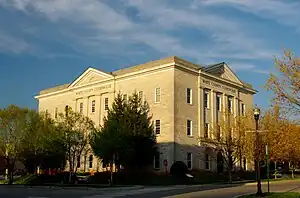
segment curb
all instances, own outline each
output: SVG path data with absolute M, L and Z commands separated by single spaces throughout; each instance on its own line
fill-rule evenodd
M 115 191 L 130 190 L 134 190 L 143 189 L 144 187 L 145 186 L 140 186 L 122 187 L 102 187 L 98 188 L 94 187 L 72 187 L 54 186 L 35 186 L 17 185 L 0 185 L 0 189 L 1 187 L 10 188 L 20 188 L 37 189 L 64 189 L 69 190 L 67 189 L 74 190 L 89 190 L 106 191 Z

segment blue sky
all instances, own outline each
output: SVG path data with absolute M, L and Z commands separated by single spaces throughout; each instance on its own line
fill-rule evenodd
M 57 85 L 71 82 L 89 66 L 109 72 L 118 69 L 168 56 L 176 55 L 199 64 L 208 64 L 225 61 L 229 64 L 241 79 L 252 84 L 259 92 L 255 97 L 255 103 L 265 108 L 269 105 L 270 94 L 264 91 L 263 87 L 268 77 L 268 73 L 274 71 L 273 62 L 273 56 L 282 56 L 282 48 L 288 48 L 299 54 L 300 18 L 300 1 L 294 0 L 181 0 L 0 0 L 0 62 L 1 66 L 0 81 L 1 89 L 0 108 L 13 104 L 34 108 L 38 107 L 34 97 L 40 90 Z

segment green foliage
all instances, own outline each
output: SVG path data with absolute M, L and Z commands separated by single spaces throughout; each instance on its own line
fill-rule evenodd
M 5 109 L 0 109 L 0 155 L 5 156 L 6 166 L 9 172 L 9 183 L 13 183 L 13 172 L 16 161 L 19 160 L 22 154 L 23 150 L 22 145 L 23 147 L 23 142 L 26 138 L 24 131 L 28 130 L 31 121 L 32 111 L 28 109 L 18 107 L 14 105 L 10 105 Z
M 155 144 L 156 146 L 156 141 L 153 128 L 149 114 L 149 108 L 146 102 L 143 103 L 139 96 L 135 93 L 130 97 L 128 101 L 123 100 L 120 92 L 116 97 L 111 109 L 108 110 L 107 116 L 104 120 L 104 123 L 100 130 L 94 133 L 91 144 L 93 150 L 96 155 L 103 160 L 104 164 L 110 164 L 114 163 L 117 165 L 121 165 L 126 168 L 140 168 L 151 164 L 156 151 Z

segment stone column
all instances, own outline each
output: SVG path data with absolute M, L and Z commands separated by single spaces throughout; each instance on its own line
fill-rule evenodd
M 204 120 L 205 120 L 204 117 L 204 102 L 203 98 L 204 100 L 204 91 L 205 91 L 203 87 L 200 87 L 199 90 L 199 105 L 200 103 L 199 107 L 200 111 L 199 112 L 199 137 L 204 137 L 204 123 L 205 125 Z
M 211 105 L 210 106 L 211 119 L 210 122 L 209 137 L 214 138 L 214 133 L 216 129 L 216 91 L 212 89 L 211 92 L 210 97 L 211 95 L 210 101 Z

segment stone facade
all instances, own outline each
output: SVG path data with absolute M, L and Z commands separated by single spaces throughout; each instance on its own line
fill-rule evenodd
M 184 161 L 194 169 L 207 169 L 206 149 L 199 140 L 199 137 L 203 137 L 205 133 L 205 122 L 212 126 L 220 116 L 220 114 L 216 107 L 217 103 L 217 96 L 220 97 L 220 105 L 222 110 L 228 107 L 227 103 L 229 96 L 232 102 L 233 115 L 239 115 L 243 112 L 253 107 L 253 95 L 257 92 L 250 85 L 241 81 L 231 70 L 226 63 L 220 63 L 204 67 L 197 65 L 176 57 L 169 57 L 164 59 L 154 61 L 113 72 L 107 73 L 93 68 L 89 68 L 71 83 L 48 89 L 41 91 L 36 98 L 39 102 L 39 111 L 47 111 L 53 118 L 57 112 L 63 112 L 66 105 L 77 111 L 81 111 L 84 115 L 88 116 L 94 121 L 96 125 L 101 125 L 106 114 L 106 108 L 112 104 L 115 96 L 118 92 L 125 95 L 130 95 L 135 91 L 139 93 L 149 104 L 154 123 L 160 131 L 157 135 L 157 141 L 160 152 L 159 161 L 154 160 L 154 165 L 156 169 L 164 171 L 163 160 L 168 160 L 169 167 L 176 161 Z M 92 169 L 98 171 L 102 170 L 101 162 L 93 160 Z M 215 163 L 210 163 L 209 169 L 215 171 L 217 167 Z M 89 167 L 89 157 L 86 158 L 86 164 L 80 167 Z M 92 112 L 92 106 L 96 108 Z

